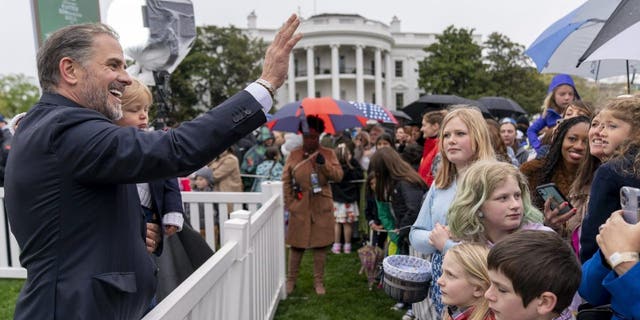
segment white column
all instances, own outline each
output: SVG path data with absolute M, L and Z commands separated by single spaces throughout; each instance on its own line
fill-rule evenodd
M 339 67 L 339 44 L 331 44 L 331 63 L 332 97 L 335 99 L 340 99 L 340 90 Z
M 310 47 L 305 47 L 307 54 L 307 97 L 315 97 L 315 85 L 314 62 L 314 47 L 312 46 L 308 46 Z
M 386 51 L 385 56 L 385 99 L 386 107 L 394 111 L 396 108 L 395 104 L 392 104 L 392 92 L 391 88 L 392 84 L 392 63 L 390 51 Z
M 365 102 L 364 95 L 364 90 L 363 67 L 363 51 L 364 45 L 358 43 L 356 46 L 356 100 L 359 102 Z
M 383 105 L 382 82 L 382 78 L 381 49 L 376 47 L 374 55 L 375 78 L 375 99 L 374 103 L 379 105 Z
M 288 101 L 286 102 L 291 102 L 295 101 L 295 74 L 294 57 L 294 53 L 293 50 L 290 54 L 289 59 L 288 80 Z

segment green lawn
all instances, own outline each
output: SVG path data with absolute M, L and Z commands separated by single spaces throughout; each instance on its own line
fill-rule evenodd
M 14 312 L 16 300 L 24 282 L 24 280 L 6 279 L 0 279 L 0 320 L 6 320 L 13 319 Z
M 324 296 L 317 296 L 314 291 L 312 277 L 312 252 L 308 249 L 303 259 L 300 276 L 297 282 L 295 291 L 285 300 L 280 302 L 275 316 L 275 320 L 301 319 L 400 319 L 405 312 L 391 310 L 390 308 L 395 302 L 381 289 L 374 288 L 370 292 L 365 274 L 358 274 L 360 263 L 357 253 L 336 255 L 329 253 L 325 274 L 325 287 L 328 293 Z
M 385 294 L 383 290 L 375 288 L 369 291 L 365 274 L 358 274 L 360 263 L 356 253 L 336 255 L 329 253 L 325 275 L 325 287 L 328 293 L 324 296 L 316 296 L 312 282 L 312 255 L 309 249 L 303 259 L 300 276 L 293 294 L 285 300 L 280 302 L 275 318 L 276 320 L 300 319 L 400 319 L 405 312 L 395 311 L 389 309 L 395 302 Z M 0 279 L 0 320 L 8 320 L 13 318 L 16 299 L 24 281 L 18 280 Z

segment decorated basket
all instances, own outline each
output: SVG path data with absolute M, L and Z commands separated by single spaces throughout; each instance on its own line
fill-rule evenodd
M 417 257 L 404 255 L 393 255 L 386 257 L 383 261 L 384 276 L 383 287 L 386 293 L 396 300 L 405 303 L 415 303 L 423 300 L 427 297 L 429 283 L 431 279 L 431 266 L 429 262 L 423 259 Z

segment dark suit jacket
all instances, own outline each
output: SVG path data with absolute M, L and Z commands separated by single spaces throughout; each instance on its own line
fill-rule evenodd
M 247 91 L 243 91 L 197 118 L 167 132 L 144 132 L 132 127 L 118 127 L 100 113 L 83 107 L 59 95 L 45 93 L 24 119 L 14 139 L 5 177 L 6 205 L 11 227 L 21 249 L 20 262 L 27 269 L 28 275 L 15 309 L 15 319 L 139 319 L 148 306 L 156 287 L 155 265 L 145 248 L 141 208 L 134 183 L 185 175 L 200 168 L 239 139 L 265 122 L 266 118 L 258 102 Z
M 172 212 L 184 213 L 184 209 L 182 204 L 182 200 L 178 183 L 176 178 L 166 179 L 156 180 L 149 182 L 149 190 L 151 197 L 152 207 L 152 211 L 159 214 L 162 217 L 167 213 Z M 154 252 L 158 256 L 162 254 L 164 241 L 161 241 Z M 164 226 L 162 223 L 162 219 L 161 217 L 159 222 L 161 233 L 161 239 L 164 240 Z

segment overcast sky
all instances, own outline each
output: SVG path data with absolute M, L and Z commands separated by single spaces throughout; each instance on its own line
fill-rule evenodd
M 451 24 L 457 27 L 473 28 L 484 37 L 495 31 L 507 35 L 511 40 L 527 46 L 548 26 L 584 2 L 584 0 L 401 0 L 394 1 L 383 0 L 193 0 L 197 25 L 209 25 L 246 27 L 246 18 L 253 9 L 257 16 L 258 28 L 277 28 L 292 13 L 300 13 L 303 17 L 323 13 L 349 13 L 356 14 L 388 24 L 395 14 L 401 21 L 401 31 L 406 32 L 417 32 L 438 33 Z M 35 45 L 30 0 L 0 0 L 0 38 L 4 40 L 0 53 L 0 74 L 22 73 L 36 78 L 35 57 Z M 142 26 L 139 6 L 144 0 L 111 0 L 111 5 L 105 14 L 108 22 L 121 34 L 121 41 L 125 47 L 138 44 L 144 39 L 146 33 Z M 83 0 L 69 0 L 74 2 Z

